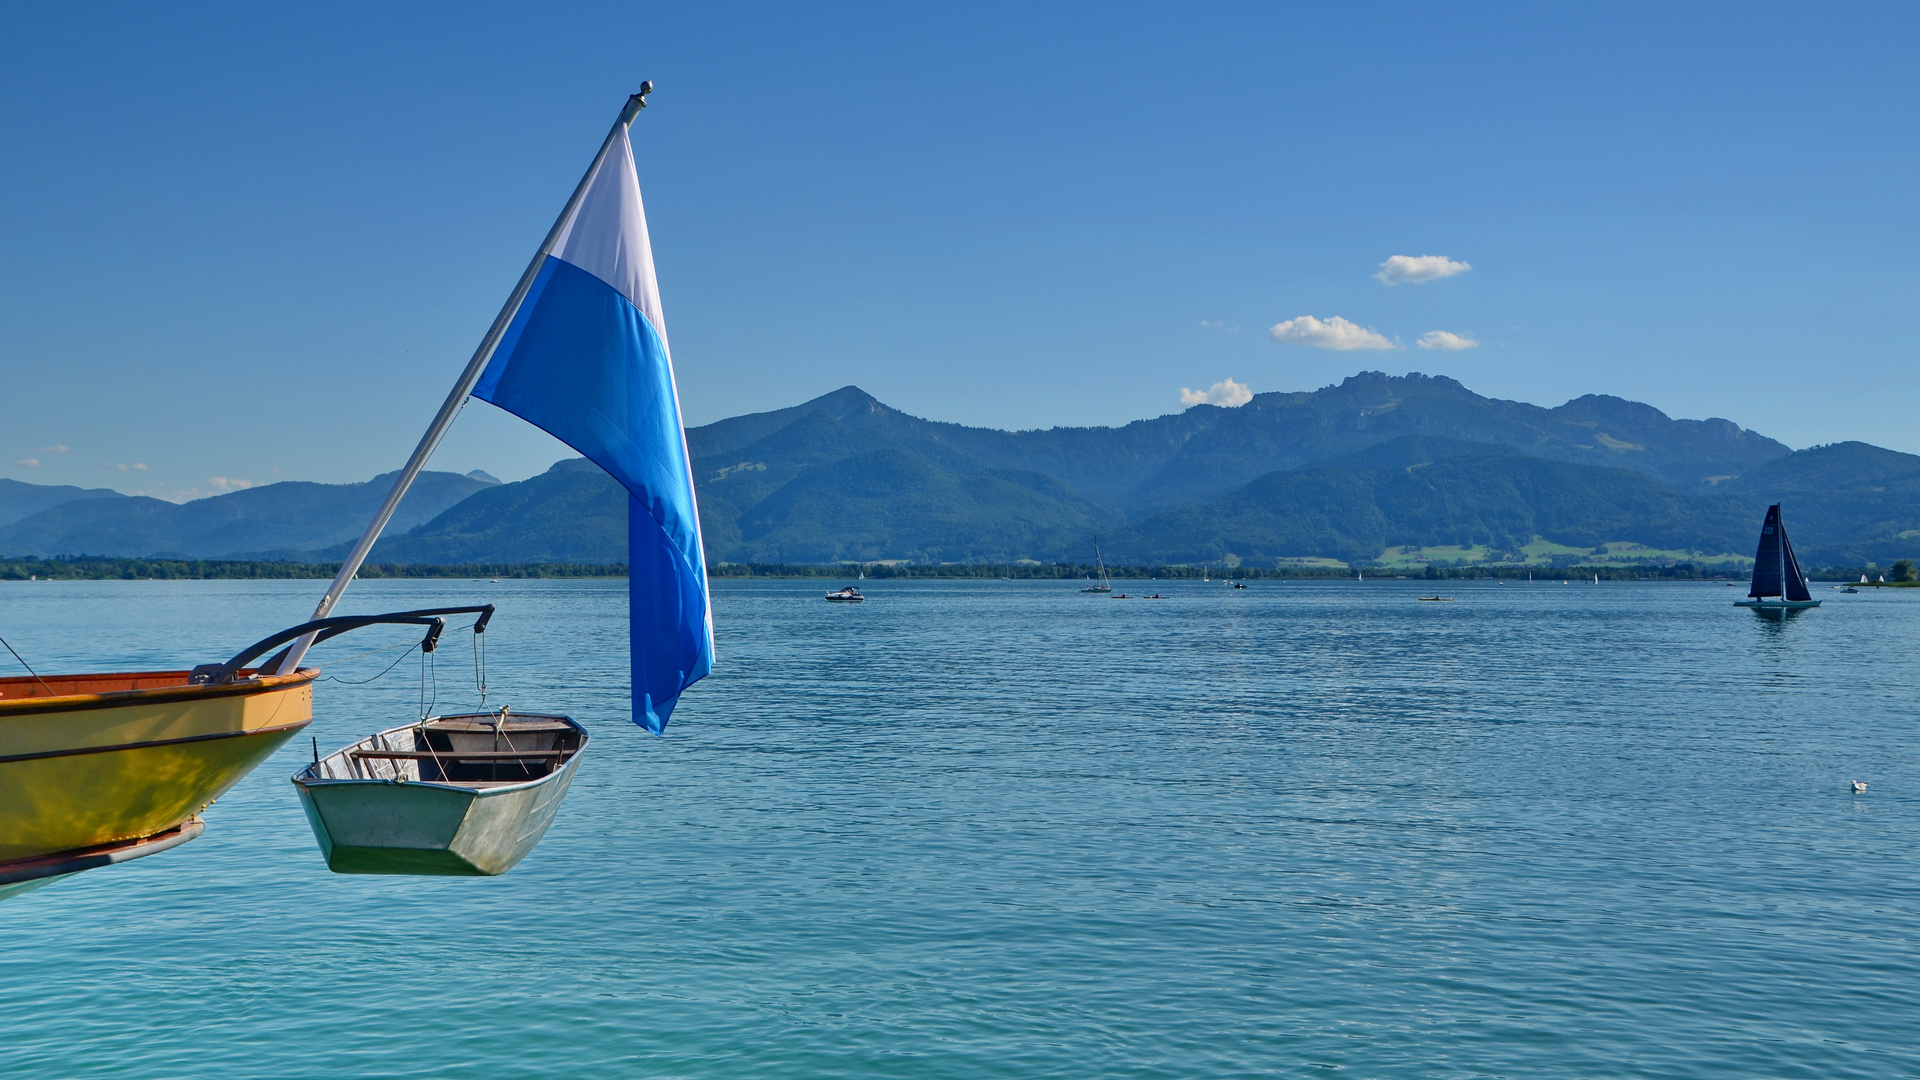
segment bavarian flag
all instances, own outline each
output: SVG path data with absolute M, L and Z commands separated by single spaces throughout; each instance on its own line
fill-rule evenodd
M 710 671 L 713 654 L 710 604 L 694 489 L 643 205 L 627 127 L 618 124 L 586 177 L 572 210 L 555 229 L 533 281 L 471 394 L 517 415 L 562 440 L 618 480 L 629 493 L 629 559 L 633 720 L 657 734 L 663 731 L 680 693 Z

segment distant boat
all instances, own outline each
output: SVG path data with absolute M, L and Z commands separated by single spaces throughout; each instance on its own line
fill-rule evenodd
M 1418 597 L 1417 600 L 1425 602 L 1451 602 L 1452 598 L 1435 595 L 1431 596 Z
M 828 602 L 837 603 L 863 603 L 866 599 L 855 586 L 849 586 L 842 589 L 827 593 L 825 598 Z
M 1237 589 L 1246 589 L 1247 587 L 1243 582 L 1237 581 L 1232 582 L 1232 588 Z
M 1081 590 L 1084 594 L 1111 594 L 1112 590 L 1110 578 L 1106 570 L 1100 550 L 1096 541 L 1096 548 L 1097 578 L 1091 579 L 1091 583 Z
M 330 869 L 337 873 L 491 876 L 506 872 L 532 850 L 550 826 L 565 795 L 589 735 L 582 726 L 565 716 L 526 714 L 509 716 L 505 711 L 431 718 L 378 733 L 313 763 L 292 778 Z
M 1592 583 L 1597 586 L 1600 582 L 1598 577 L 1596 573 L 1593 577 Z
M 1796 610 L 1820 606 L 1820 601 L 1812 599 L 1784 527 L 1780 504 L 1774 504 L 1768 510 L 1757 547 L 1753 575 L 1748 599 L 1735 602 L 1736 606 L 1772 611 Z

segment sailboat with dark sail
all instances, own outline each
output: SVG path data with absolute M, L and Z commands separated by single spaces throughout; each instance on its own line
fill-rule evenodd
M 1774 504 L 1768 510 L 1759 540 L 1748 599 L 1736 601 L 1734 605 L 1767 611 L 1784 611 L 1818 607 L 1821 602 L 1812 598 L 1784 527 L 1780 504 Z

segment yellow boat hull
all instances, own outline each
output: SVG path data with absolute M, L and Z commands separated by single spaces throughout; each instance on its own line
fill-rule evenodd
M 189 685 L 187 672 L 151 672 L 0 680 L 0 864 L 152 837 L 193 818 L 312 720 L 312 669 L 292 675 L 247 679 L 215 687 Z

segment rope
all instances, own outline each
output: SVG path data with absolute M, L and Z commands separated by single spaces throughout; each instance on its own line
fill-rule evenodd
M 480 698 L 481 709 L 485 712 L 487 701 L 487 688 L 484 649 L 484 634 L 473 634 L 473 651 L 476 685 Z
M 380 673 L 367 680 L 356 681 L 344 680 L 330 675 L 318 681 L 335 681 L 343 685 L 354 686 L 366 685 L 378 680 L 396 668 L 400 662 L 404 661 L 413 648 L 417 648 L 417 643 L 409 643 L 406 647 L 407 651 L 402 653 L 396 660 Z M 374 650 L 373 652 L 386 651 L 382 650 Z
M 19 662 L 50 696 L 58 696 L 46 682 L 35 672 L 12 646 L 6 642 L 4 638 L 0 638 L 0 645 L 4 645 L 9 653 Z
M 431 707 L 437 703 L 437 667 L 434 654 L 422 652 L 420 698 L 420 716 L 423 722 L 431 715 Z M 429 678 L 432 685 L 432 696 L 430 701 L 428 694 Z

